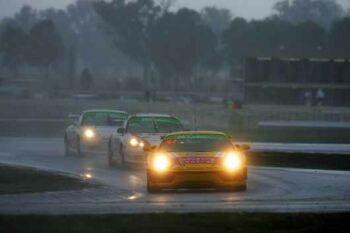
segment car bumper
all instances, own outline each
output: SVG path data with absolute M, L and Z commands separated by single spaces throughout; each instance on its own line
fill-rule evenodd
M 158 174 L 150 170 L 147 171 L 147 178 L 150 186 L 156 188 L 166 189 L 181 188 L 212 188 L 214 187 L 231 188 L 235 186 L 245 185 L 247 180 L 247 168 L 244 168 L 234 173 L 228 173 L 221 171 L 217 171 L 185 172 L 171 172 L 163 174 Z
M 108 144 L 108 140 L 100 140 L 96 141 L 82 141 L 81 145 L 81 149 L 82 153 L 91 155 L 106 154 L 107 154 Z
M 138 150 L 132 150 L 128 149 L 130 150 L 125 150 L 124 155 L 125 161 L 130 164 L 139 165 L 145 166 L 147 161 L 147 155 L 144 151 Z

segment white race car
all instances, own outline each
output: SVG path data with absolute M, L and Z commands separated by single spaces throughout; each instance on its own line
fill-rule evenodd
M 108 142 L 112 133 L 117 131 L 118 128 L 122 126 L 124 121 L 128 118 L 128 113 L 123 111 L 105 110 L 91 110 L 83 112 L 80 116 L 70 116 L 77 119 L 74 123 L 67 128 L 65 134 L 64 138 L 65 146 L 65 152 L 66 156 L 70 155 L 75 154 L 82 156 L 90 154 L 106 154 L 108 146 Z
M 179 119 L 169 115 L 149 114 L 137 114 L 129 117 L 127 121 L 125 121 L 123 127 L 119 128 L 111 137 L 109 143 L 108 155 L 109 165 L 112 166 L 116 165 L 122 167 L 126 164 L 145 165 L 147 161 L 147 156 L 144 150 L 144 146 L 159 145 L 161 138 L 167 134 L 185 130 Z

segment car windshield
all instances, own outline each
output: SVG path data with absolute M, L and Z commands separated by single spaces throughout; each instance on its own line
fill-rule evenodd
M 183 130 L 183 127 L 180 121 L 175 118 L 171 117 L 134 117 L 129 120 L 128 124 L 127 131 L 131 133 L 170 133 Z
M 173 118 L 158 118 L 154 119 L 155 126 L 158 133 L 170 133 L 180 131 L 184 130 L 183 129 L 183 127 L 181 123 L 177 119 Z
M 122 126 L 123 122 L 127 118 L 127 114 L 122 112 L 89 112 L 84 114 L 82 122 L 83 127 L 84 126 L 113 126 L 118 127 Z
M 233 145 L 227 137 L 223 135 L 183 135 L 185 136 L 168 137 L 162 142 L 160 146 L 160 150 L 166 152 L 216 152 L 230 150 L 228 149 L 233 149 Z

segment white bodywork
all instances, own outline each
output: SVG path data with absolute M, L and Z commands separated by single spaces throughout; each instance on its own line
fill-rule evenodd
M 116 163 L 120 165 L 125 163 L 130 164 L 141 164 L 141 165 L 146 163 L 147 156 L 144 151 L 142 146 L 138 146 L 136 147 L 130 146 L 130 140 L 133 138 L 139 139 L 144 144 L 152 145 L 157 146 L 160 144 L 162 137 L 169 133 L 147 133 L 133 134 L 127 131 L 128 121 L 125 121 L 123 128 L 126 131 L 123 133 L 114 132 L 111 137 L 110 141 L 109 152 L 110 162 Z M 140 114 L 131 117 L 163 117 L 176 118 L 172 116 L 168 115 L 150 114 Z
M 87 126 L 81 125 L 85 114 L 90 113 L 100 113 L 108 112 L 106 113 L 128 114 L 122 111 L 108 110 L 90 110 L 82 113 L 76 122 L 67 128 L 65 134 L 65 138 L 66 154 L 90 155 L 103 154 L 107 154 L 108 144 L 110 138 L 112 133 L 116 132 L 119 127 L 117 126 Z M 86 130 L 89 130 L 93 132 L 93 137 L 87 138 L 85 135 Z

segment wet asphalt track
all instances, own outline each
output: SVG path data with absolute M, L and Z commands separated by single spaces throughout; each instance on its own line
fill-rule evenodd
M 337 212 L 350 211 L 350 172 L 345 172 L 291 169 L 249 167 L 249 174 L 248 191 L 244 193 L 217 192 L 213 191 L 187 192 L 170 192 L 150 195 L 146 191 L 145 172 L 141 170 L 121 170 L 108 168 L 106 158 L 102 156 L 81 158 L 64 156 L 62 139 L 28 138 L 0 138 L 0 163 L 38 168 L 83 177 L 89 174 L 94 178 L 91 180 L 105 185 L 97 190 L 87 190 L 81 191 L 38 194 L 12 195 L 6 195 L 0 196 L 0 213 L 21 214 L 31 213 L 42 214 L 98 214 L 121 213 L 206 212 Z M 310 145 L 299 145 L 301 150 L 322 150 L 336 150 L 335 146 L 321 146 L 314 148 Z M 252 147 L 258 150 L 275 150 L 277 144 L 258 144 Z M 281 150 L 288 150 L 288 145 L 278 144 Z M 340 150 L 348 150 L 349 146 L 343 145 Z

